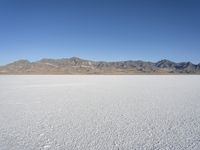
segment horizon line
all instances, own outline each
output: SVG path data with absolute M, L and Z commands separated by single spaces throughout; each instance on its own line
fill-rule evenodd
M 93 59 L 89 59 L 77 56 L 74 56 L 70 57 L 57 57 L 53 58 L 51 57 L 47 57 L 36 59 L 25 59 L 27 58 L 16 59 L 7 63 L 1 64 L 0 65 L 0 66 L 4 66 L 15 62 L 23 60 L 26 61 L 30 61 L 28 62 L 32 63 L 43 60 L 44 59 L 60 60 L 61 59 L 74 59 L 72 58 L 76 59 L 75 58 L 88 61 L 101 62 L 116 62 L 131 61 L 141 61 L 146 62 L 157 63 L 157 62 L 165 60 L 166 61 L 170 61 L 176 63 L 191 63 L 195 65 L 199 65 L 200 63 L 200 62 L 196 63 L 193 63 L 195 62 L 184 60 L 186 61 L 176 61 L 166 58 L 160 59 L 155 61 L 151 60 L 137 59 L 122 59 L 118 60 L 120 59 L 112 60 L 105 60 Z

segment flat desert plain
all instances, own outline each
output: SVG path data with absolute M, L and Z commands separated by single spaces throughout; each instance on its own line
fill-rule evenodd
M 44 75 L 12 76 L 0 76 L 0 150 L 97 150 L 123 150 L 142 149 L 185 150 L 200 150 L 200 76 L 190 75 L 171 75 L 167 76 L 163 75 L 114 76 L 94 75 L 76 75 L 72 76 L 68 75 Z

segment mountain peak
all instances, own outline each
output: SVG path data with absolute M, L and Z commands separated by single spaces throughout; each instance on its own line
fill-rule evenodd
M 20 64 L 18 63 L 22 64 L 25 63 L 23 64 L 27 63 L 25 64 L 30 63 L 32 63 L 30 61 L 25 59 L 20 59 L 22 60 L 18 60 L 12 63 L 13 64 Z
M 69 60 L 83 60 L 81 58 L 77 57 L 73 57 L 69 58 Z
M 157 62 L 158 63 L 176 63 L 167 59 L 163 59 Z
M 72 58 L 52 59 L 42 59 L 38 61 L 34 62 L 30 62 L 30 61 L 24 59 L 16 61 L 12 63 L 1 67 L 0 70 L 0 74 L 56 74 L 173 74 L 187 74 L 200 74 L 200 64 L 196 65 L 195 65 L 190 62 L 188 62 L 176 63 L 166 59 L 164 59 L 155 63 L 142 61 L 132 61 L 134 60 L 126 61 L 118 61 L 114 62 L 96 61 L 85 60 L 78 57 L 70 57 Z
M 156 67 L 163 68 L 167 68 L 174 67 L 174 66 L 176 63 L 166 59 L 162 59 L 164 60 L 159 61 L 156 63 Z

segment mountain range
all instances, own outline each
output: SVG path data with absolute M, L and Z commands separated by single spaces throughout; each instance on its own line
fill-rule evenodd
M 99 61 L 95 61 L 87 60 L 76 57 L 71 57 L 73 58 L 51 59 L 42 59 L 38 61 L 32 62 L 31 62 L 27 60 L 19 60 L 9 64 L 2 66 L 0 66 L 0 74 L 200 74 L 200 63 L 198 64 L 194 64 L 190 62 L 182 62 L 178 63 L 168 60 L 165 59 L 157 62 L 137 61 L 130 60 L 126 61 L 117 61 L 113 62 Z

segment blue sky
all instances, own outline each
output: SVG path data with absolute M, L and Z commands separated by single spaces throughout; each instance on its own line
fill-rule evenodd
M 32 61 L 44 58 L 60 58 L 76 56 L 87 59 L 100 60 L 136 60 L 157 61 L 161 59 L 168 59 L 179 62 L 182 61 L 190 61 L 194 63 L 200 63 L 200 0 L 0 0 L 0 64 L 5 64 L 18 59 L 28 59 Z

